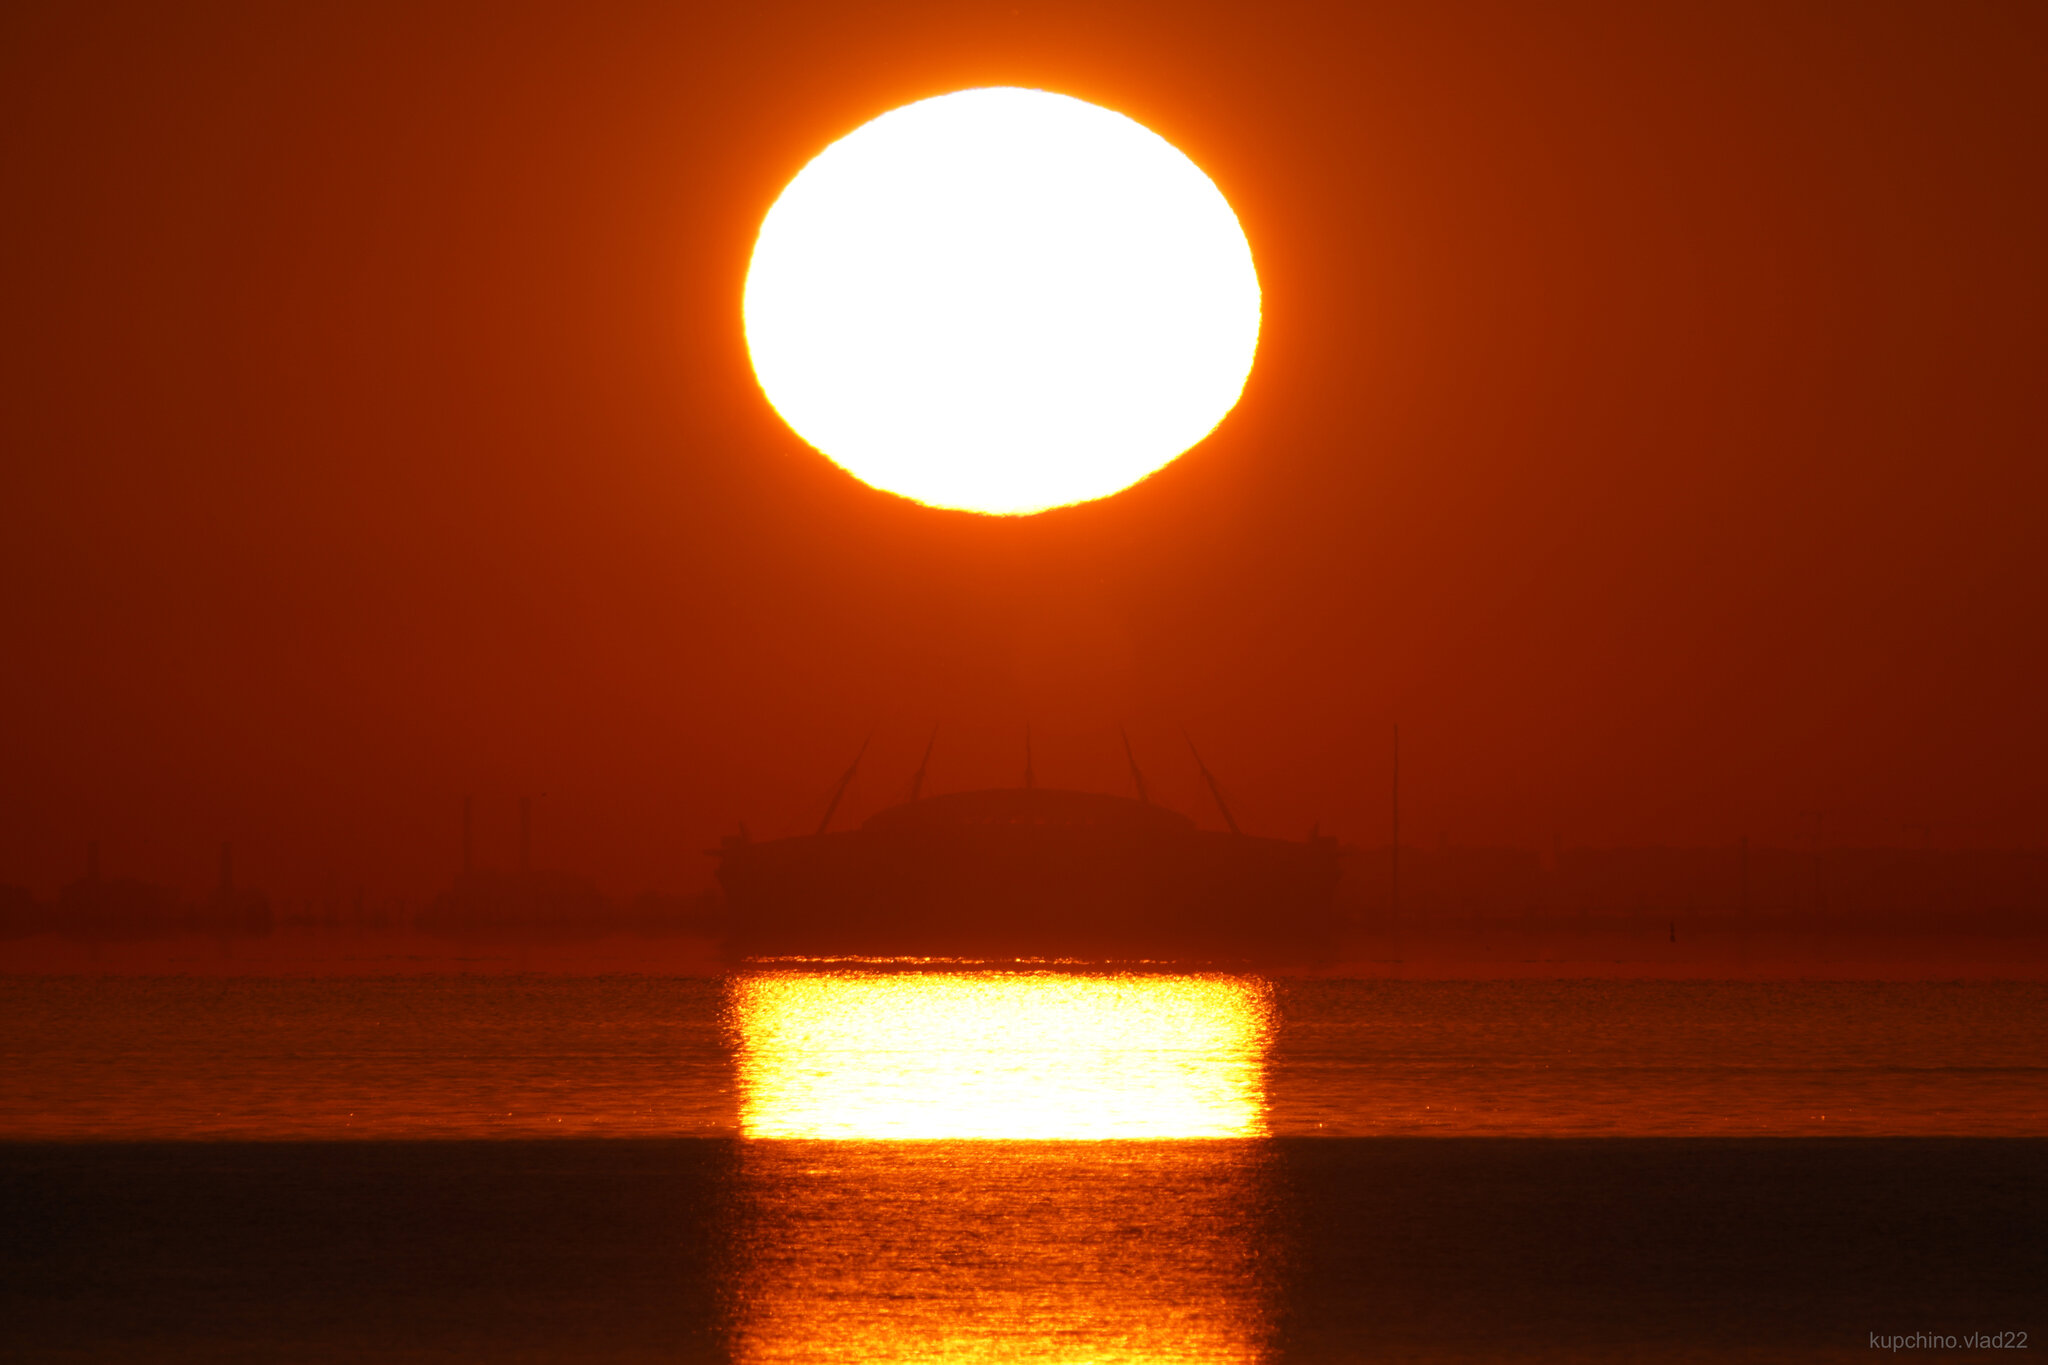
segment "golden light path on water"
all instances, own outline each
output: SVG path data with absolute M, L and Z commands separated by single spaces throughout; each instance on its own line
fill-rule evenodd
M 741 1132 L 751 1138 L 911 1139 L 1173 1139 L 1258 1137 L 1267 1133 L 1263 1074 L 1273 1011 L 1264 982 L 1220 976 L 1082 976 L 994 973 L 790 973 L 741 977 L 733 983 L 732 1022 L 736 1033 Z
M 1053 974 L 797 973 L 738 976 L 727 984 L 744 1136 L 737 1173 L 731 1349 L 737 1362 L 1023 1362 L 1152 1365 L 1262 1361 L 1273 1335 L 1267 1147 L 1267 1129 L 1264 1075 L 1275 1010 L 1264 981 L 1216 976 L 1065 976 Z

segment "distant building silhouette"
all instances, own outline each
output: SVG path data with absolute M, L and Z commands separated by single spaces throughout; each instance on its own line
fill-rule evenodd
M 19 938 L 47 929 L 48 916 L 26 887 L 0 884 L 0 938 Z
M 59 894 L 52 927 L 64 934 L 93 937 L 133 937 L 176 932 L 186 926 L 186 910 L 176 889 L 129 878 L 105 878 L 100 875 L 97 843 L 89 849 L 87 876 L 64 887 Z
M 732 920 L 725 948 L 730 956 L 1060 958 L 1296 962 L 1324 961 L 1335 955 L 1337 921 L 1331 907 L 1338 874 L 1336 841 L 1314 833 L 1302 842 L 1203 830 L 1184 814 L 1132 797 L 1024 786 L 920 798 L 876 813 L 855 830 L 757 842 L 743 835 L 725 839 L 715 855 Z M 1226 823 L 1234 823 L 1212 778 L 1211 789 Z
M 239 888 L 234 884 L 232 844 L 222 842 L 219 856 L 219 876 L 213 899 L 194 910 L 192 927 L 206 932 L 252 934 L 269 933 L 275 922 L 268 898 L 254 890 Z
M 1353 857 L 1342 897 L 1355 917 L 1421 926 L 1534 919 L 1597 923 L 1717 920 L 1764 929 L 1817 924 L 1854 932 L 1939 932 L 1974 925 L 2048 926 L 2048 852 L 1837 847 L 1827 851 L 1825 903 L 1816 899 L 1813 848 L 1758 848 L 1746 837 L 1727 847 L 1556 848 L 1548 860 L 1527 849 L 1479 847 L 1401 848 L 1398 902 L 1387 877 L 1371 875 L 1372 862 Z
M 439 934 L 501 934 L 549 938 L 589 937 L 619 929 L 625 916 L 587 879 L 569 872 L 536 870 L 532 865 L 532 813 L 530 797 L 519 798 L 518 867 L 509 873 L 475 866 L 473 799 L 464 797 L 461 852 L 462 868 L 451 887 L 418 914 L 414 924 L 422 931 Z
M 587 880 L 572 873 L 524 870 L 511 872 L 477 870 L 459 877 L 453 887 L 439 895 L 417 918 L 417 927 L 428 932 L 443 933 L 490 931 L 572 937 L 604 931 L 613 915 L 610 902 Z

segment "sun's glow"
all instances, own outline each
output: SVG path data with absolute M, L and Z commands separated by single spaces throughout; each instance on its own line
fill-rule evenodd
M 753 1142 L 740 1144 L 732 1179 L 730 1355 L 736 1365 L 1245 1365 L 1270 1359 L 1277 1280 L 1264 1213 L 1278 1201 L 1274 1155 L 1259 1142 Z
M 1268 990 L 1256 980 L 1205 976 L 1082 977 L 1010 974 L 772 973 L 738 978 L 732 983 L 731 1014 L 737 1045 L 741 1132 L 749 1138 L 921 1139 L 1159 1139 L 1256 1137 L 1265 1135 L 1264 1064 L 1271 1023 Z
M 962 91 L 895 109 L 830 145 L 788 185 L 763 222 L 745 283 L 745 331 L 758 380 L 776 411 L 809 443 L 866 483 L 933 506 L 1016 515 L 1107 496 L 1144 477 L 1201 440 L 1237 402 L 1257 348 L 1261 297 L 1249 246 L 1233 211 L 1211 180 L 1174 146 L 1122 114 L 1048 91 L 999 88 Z

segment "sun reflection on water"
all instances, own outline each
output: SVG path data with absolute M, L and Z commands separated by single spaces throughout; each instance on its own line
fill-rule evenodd
M 744 1365 L 826 1361 L 863 1365 L 938 1362 L 1125 1365 L 1249 1365 L 1264 1358 L 1272 1335 L 1271 1154 L 1260 1142 L 778 1142 L 743 1143 L 736 1185 L 742 1209 L 731 1336 L 734 1360 Z
M 1260 1361 L 1271 1338 L 1269 1194 L 1265 1070 L 1275 1011 L 1266 982 L 1220 976 L 1106 976 L 1002 973 L 768 972 L 732 979 L 728 1003 L 738 1067 L 741 1130 L 744 1142 L 737 1173 L 732 1350 L 739 1362 L 1099 1362 L 1103 1365 Z
M 1147 1139 L 1244 1138 L 1265 1136 L 1264 1066 L 1272 1029 L 1271 990 L 1261 981 L 1219 976 L 1073 976 L 1048 973 L 811 973 L 742 975 L 731 982 L 731 1022 L 736 1036 L 741 1132 L 748 1138 L 908 1139 Z

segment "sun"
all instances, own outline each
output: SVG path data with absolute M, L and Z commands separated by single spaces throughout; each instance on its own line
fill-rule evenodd
M 926 99 L 882 115 L 826 148 L 789 183 L 762 223 L 747 276 L 743 317 L 755 373 L 771 405 L 803 439 L 865 483 L 932 506 L 1014 516 L 1104 497 L 1141 480 L 1204 438 L 1237 402 L 1253 361 L 1260 325 L 1260 290 L 1247 238 L 1221 191 L 1188 157 L 1136 121 L 1078 99 L 1038 90 L 987 87 Z

